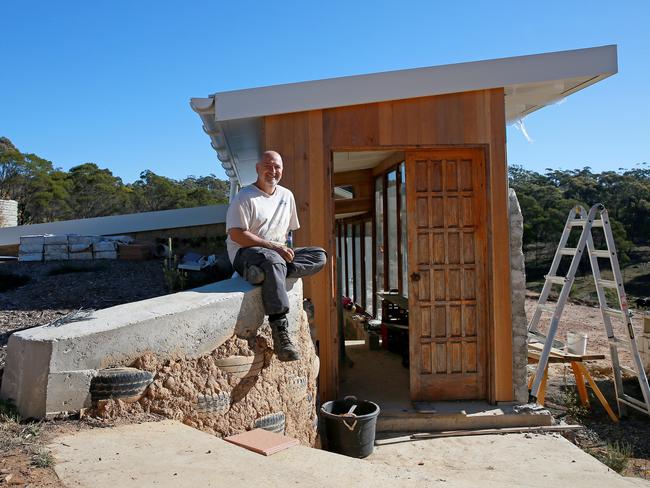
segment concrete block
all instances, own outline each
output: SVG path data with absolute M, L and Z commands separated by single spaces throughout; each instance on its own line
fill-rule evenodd
M 37 253 L 42 253 L 44 244 L 44 236 L 40 235 L 30 235 L 26 236 L 20 236 L 19 252 L 26 254 Z
M 93 253 L 89 251 L 87 252 L 73 252 L 69 253 L 69 260 L 92 260 L 93 258 Z
M 112 241 L 99 241 L 101 242 L 97 242 L 93 243 L 93 251 L 95 252 L 116 251 L 117 249 L 117 243 Z
M 51 405 L 57 405 L 58 410 L 55 412 L 49 412 L 48 415 L 56 415 L 65 412 L 76 411 L 82 408 L 86 408 L 91 407 L 90 383 L 93 377 L 97 374 L 97 370 L 83 370 L 79 371 L 70 371 L 53 373 L 48 376 L 47 387 L 47 402 Z
M 20 245 L 27 244 L 32 244 L 39 245 L 43 246 L 45 242 L 44 236 L 42 235 L 28 235 L 26 236 L 21 236 L 20 239 Z
M 39 253 L 19 253 L 19 261 L 26 262 L 38 262 L 43 261 L 43 253 L 41 252 Z
M 44 238 L 44 244 L 47 245 L 68 245 L 68 236 L 66 235 L 45 235 Z
M 94 258 L 97 259 L 117 259 L 117 251 L 99 251 L 97 252 L 93 252 Z
M 70 253 L 74 253 L 91 252 L 92 254 L 92 244 L 69 244 L 68 246 L 68 250 Z
M 234 335 L 241 337 L 254 337 L 265 319 L 261 298 L 261 288 L 252 286 L 239 277 L 187 291 L 99 310 L 86 320 L 69 323 L 57 327 L 43 326 L 13 333 L 9 339 L 6 365 L 0 392 L 0 398 L 13 401 L 24 417 L 39 417 L 77 410 L 87 405 L 86 382 L 90 371 L 115 366 L 130 365 L 137 358 L 149 352 L 165 358 L 179 357 L 196 358 L 212 351 Z M 287 286 L 290 302 L 289 323 L 292 334 L 298 329 L 302 312 L 302 280 L 288 280 Z
M 90 235 L 68 235 L 68 244 L 71 245 L 84 244 L 90 246 L 96 242 L 100 242 L 98 241 L 102 238 L 100 236 Z
M 19 245 L 19 252 L 27 254 L 32 253 L 42 253 L 44 249 L 44 245 L 42 243 L 34 242 L 26 242 Z
M 44 252 L 47 254 L 68 253 L 68 245 L 67 243 L 65 244 L 45 244 L 44 247 Z
M 44 260 L 47 261 L 54 261 L 67 260 L 69 259 L 69 255 L 67 251 L 65 252 L 48 252 L 44 253 Z

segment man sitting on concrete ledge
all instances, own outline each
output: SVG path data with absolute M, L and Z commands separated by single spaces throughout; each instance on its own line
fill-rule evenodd
M 289 303 L 285 282 L 287 277 L 296 278 L 314 274 L 324 267 L 327 257 L 326 252 L 320 247 L 305 247 L 293 249 L 287 242 L 289 232 L 299 229 L 299 225 L 294 197 L 290 190 L 279 185 L 283 169 L 283 162 L 279 153 L 266 150 L 256 168 L 258 177 L 255 183 L 244 188 L 232 199 L 227 213 L 226 226 L 228 234 L 227 245 L 229 257 L 235 270 L 253 285 L 261 284 L 263 305 L 271 326 L 275 352 L 281 361 L 299 360 L 299 351 L 292 342 L 288 332 L 288 322 L 286 316 L 289 310 Z

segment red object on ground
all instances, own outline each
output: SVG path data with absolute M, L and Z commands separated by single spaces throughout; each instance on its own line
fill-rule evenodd
M 386 324 L 382 323 L 380 328 L 382 341 L 382 348 L 387 350 L 389 346 L 388 334 L 388 330 Z
M 253 430 L 225 438 L 224 440 L 257 453 L 268 456 L 280 451 L 300 444 L 297 439 L 258 428 Z

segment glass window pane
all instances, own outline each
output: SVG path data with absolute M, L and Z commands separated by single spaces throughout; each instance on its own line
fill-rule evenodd
M 384 251 L 383 228 L 383 177 L 379 176 L 375 181 L 375 219 L 374 223 L 375 227 L 375 264 L 376 272 L 375 276 L 376 282 L 376 288 L 374 292 L 384 291 Z M 375 312 L 375 316 L 381 320 L 381 304 L 378 298 L 376 300 L 377 306 Z
M 361 225 L 357 223 L 354 227 L 354 247 L 355 251 L 354 260 L 355 277 L 354 282 L 354 291 L 355 301 L 358 305 L 362 303 L 362 275 L 361 271 L 362 267 L 361 252 Z
M 397 223 L 397 174 L 395 170 L 387 174 L 387 233 L 388 231 L 387 240 L 388 276 L 388 284 L 390 290 L 398 290 L 398 257 L 397 238 L 398 234 Z
M 340 236 L 341 230 L 340 225 L 337 224 L 336 227 L 337 234 L 336 235 L 336 253 L 337 257 L 340 257 Z
M 346 249 L 348 267 L 347 268 L 348 271 L 347 276 L 348 296 L 353 300 L 355 300 L 354 291 L 353 272 L 354 268 L 353 241 L 353 228 L 351 224 L 347 224 L 347 251 Z
M 384 274 L 384 250 L 383 227 L 383 177 L 376 178 L 375 189 L 375 231 L 376 235 L 375 246 L 376 272 L 376 278 L 378 290 L 383 290 Z
M 372 261 L 371 257 L 373 252 L 372 245 L 372 222 L 369 220 L 364 223 L 364 236 L 365 258 L 364 264 L 365 268 L 365 310 L 372 315 L 373 298 L 372 279 Z
M 341 290 L 339 291 L 341 296 L 347 296 L 346 279 L 346 266 L 347 260 L 346 247 L 347 249 L 346 242 L 344 237 L 344 232 L 345 226 L 342 224 L 339 226 L 341 234 L 340 258 L 339 263 L 341 271 L 340 270 L 341 282 Z
M 403 161 L 399 168 L 401 176 L 400 199 L 400 214 L 401 236 L 401 244 L 402 274 L 402 293 L 404 296 L 408 296 L 408 250 L 407 242 L 408 244 L 406 197 L 406 187 L 405 164 Z

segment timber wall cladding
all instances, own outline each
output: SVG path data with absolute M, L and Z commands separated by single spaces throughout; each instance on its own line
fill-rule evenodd
M 321 360 L 323 364 L 320 380 L 322 399 L 331 399 L 336 395 L 338 383 L 337 335 L 334 284 L 334 263 L 331 258 L 335 253 L 331 156 L 333 151 L 350 150 L 384 150 L 391 147 L 400 150 L 437 146 L 483 146 L 486 151 L 488 248 L 487 252 L 488 292 L 488 350 L 487 373 L 490 379 L 487 398 L 492 401 L 512 401 L 512 355 L 506 164 L 505 159 L 505 121 L 503 88 L 472 92 L 344 107 L 265 117 L 264 140 L 266 149 L 276 150 L 282 154 L 285 166 L 283 184 L 294 192 L 302 228 L 297 234 L 296 245 L 313 244 L 323 246 L 331 257 L 326 270 L 305 281 L 305 295 L 314 301 Z

